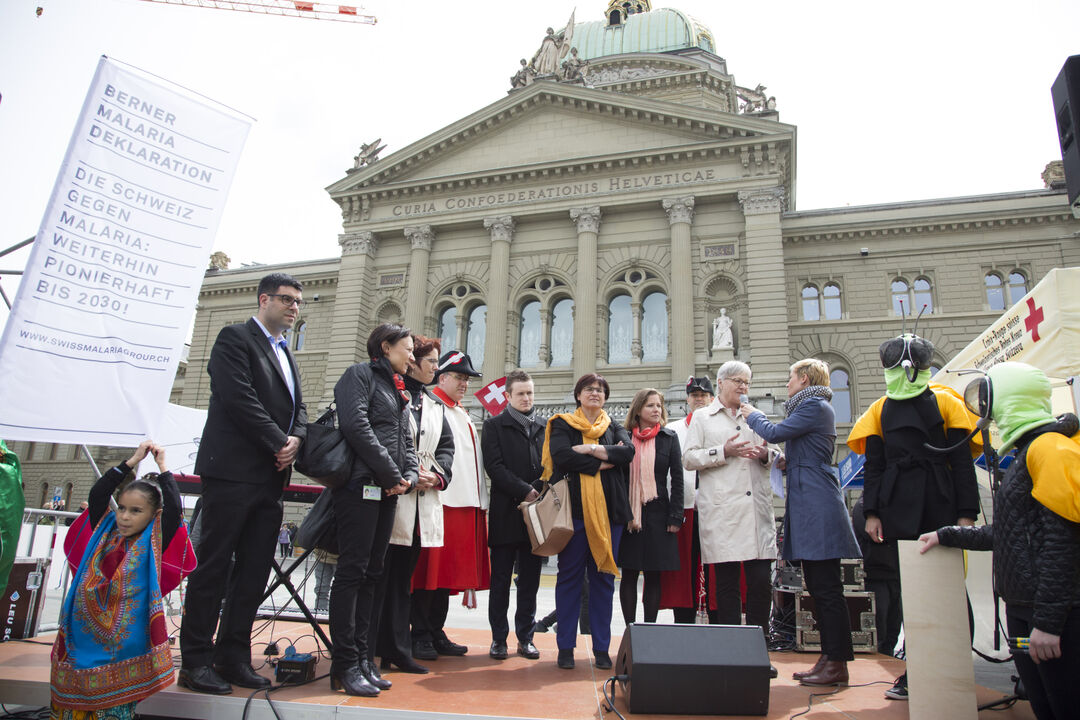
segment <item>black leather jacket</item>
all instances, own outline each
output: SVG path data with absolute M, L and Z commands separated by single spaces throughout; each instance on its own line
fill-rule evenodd
M 994 583 L 997 591 L 1007 604 L 1032 607 L 1034 626 L 1046 632 L 1060 636 L 1070 610 L 1080 608 L 1080 524 L 1071 522 L 1051 511 L 1032 497 L 1032 480 L 1026 464 L 1027 449 L 1032 440 L 1045 432 L 1058 432 L 1070 437 L 1077 432 L 1078 423 L 1076 415 L 1065 414 L 1055 423 L 1038 428 L 1024 435 L 1018 444 L 1019 452 L 1007 471 L 1001 486 L 994 499 L 993 525 L 974 527 L 945 527 L 938 530 L 939 541 L 943 545 L 974 550 L 994 550 Z
M 365 485 L 376 485 L 385 489 L 395 487 L 402 479 L 415 486 L 418 474 L 417 456 L 412 440 L 409 423 L 410 405 L 395 386 L 393 379 L 394 373 L 386 358 L 375 361 L 355 364 L 348 368 L 335 386 L 335 401 L 337 406 L 340 429 L 354 453 L 354 463 L 348 487 L 357 492 Z

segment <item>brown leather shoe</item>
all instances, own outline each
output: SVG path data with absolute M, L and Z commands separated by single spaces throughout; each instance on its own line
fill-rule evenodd
M 802 677 L 799 681 L 802 685 L 819 686 L 828 686 L 847 685 L 849 678 L 846 661 L 826 661 L 818 671 L 812 674 Z
M 814 674 L 821 670 L 827 659 L 826 655 L 821 654 L 815 664 L 809 670 L 794 672 L 791 677 L 796 680 L 800 680 L 803 678 Z

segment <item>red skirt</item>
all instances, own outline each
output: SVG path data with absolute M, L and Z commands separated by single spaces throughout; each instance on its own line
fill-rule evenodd
M 422 548 L 412 581 L 412 590 L 425 590 L 446 589 L 457 591 L 472 589 L 485 590 L 490 587 L 490 565 L 487 537 L 486 513 L 477 507 L 443 507 L 444 525 L 444 543 L 442 547 Z
M 661 592 L 660 609 L 683 608 L 697 608 L 700 588 L 700 549 L 695 553 L 695 514 L 692 508 L 684 510 L 684 522 L 677 535 L 680 566 L 679 570 L 661 571 Z M 711 593 L 708 598 L 709 610 L 716 610 L 715 593 Z M 710 578 L 709 587 L 715 587 L 715 576 Z M 713 571 L 710 566 L 707 571 L 712 575 Z

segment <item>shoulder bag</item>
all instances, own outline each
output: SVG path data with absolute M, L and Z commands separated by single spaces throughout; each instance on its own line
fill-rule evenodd
M 545 483 L 539 498 L 530 502 L 522 502 L 518 507 L 522 512 L 534 555 L 553 556 L 562 551 L 569 542 L 574 533 L 568 482 L 564 480 L 555 484 Z
M 336 425 L 336 405 L 332 402 L 326 411 L 316 421 L 307 423 L 307 435 L 298 452 L 294 464 L 295 469 L 315 482 L 329 488 L 341 487 L 349 480 L 353 463 L 353 453 L 344 436 Z

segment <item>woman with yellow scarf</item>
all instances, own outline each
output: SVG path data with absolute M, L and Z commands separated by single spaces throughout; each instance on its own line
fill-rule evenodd
M 587 572 L 589 585 L 589 610 L 594 660 L 597 669 L 609 669 L 612 665 L 608 652 L 615 577 L 618 571 L 615 562 L 624 526 L 632 518 L 628 497 L 628 468 L 634 456 L 633 441 L 625 428 L 612 422 L 603 407 L 611 391 L 606 380 L 597 373 L 582 375 L 573 389 L 578 409 L 573 413 L 557 414 L 548 421 L 543 449 L 544 478 L 554 482 L 567 482 L 570 490 L 574 535 L 559 556 L 556 595 L 558 666 L 564 669 L 574 669 L 574 652 L 583 581 Z

